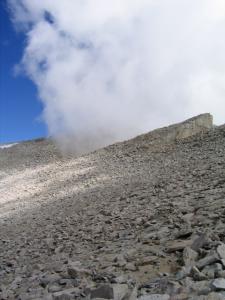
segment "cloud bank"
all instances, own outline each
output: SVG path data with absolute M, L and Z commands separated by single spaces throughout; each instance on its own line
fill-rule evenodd
M 172 123 L 203 112 L 211 112 L 215 117 L 215 123 L 225 123 L 225 18 L 225 4 L 224 0 L 100 0 L 7 0 L 15 26 L 20 30 L 24 30 L 27 36 L 27 42 L 21 64 L 26 73 L 36 84 L 45 108 L 43 114 L 51 135 L 73 147 L 79 152 L 88 151 L 115 141 L 126 139 L 154 128 Z

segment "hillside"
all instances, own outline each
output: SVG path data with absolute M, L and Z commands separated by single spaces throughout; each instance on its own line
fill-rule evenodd
M 0 299 L 41 300 L 93 299 L 142 300 L 176 300 L 195 299 L 210 300 L 225 299 L 225 125 L 216 127 L 212 123 L 212 118 L 208 113 L 188 120 L 182 123 L 159 129 L 125 142 L 115 144 L 83 156 L 77 157 L 71 155 L 63 156 L 52 141 L 44 139 L 22 143 L 0 150 Z

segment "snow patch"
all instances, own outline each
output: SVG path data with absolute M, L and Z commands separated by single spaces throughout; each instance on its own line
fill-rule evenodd
M 11 143 L 13 144 L 8 144 L 0 145 L 0 149 L 10 148 L 11 147 L 18 144 L 19 143 Z

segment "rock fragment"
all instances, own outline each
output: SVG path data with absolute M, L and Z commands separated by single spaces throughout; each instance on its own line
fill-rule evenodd
M 215 254 L 211 254 L 213 255 L 207 256 L 206 257 L 199 260 L 196 265 L 199 269 L 201 269 L 208 265 L 218 262 L 219 260 L 218 256 Z
M 215 264 L 206 266 L 202 271 L 203 274 L 209 279 L 213 279 L 218 276 L 219 276 L 219 274 L 222 270 L 222 265 L 218 263 Z
M 222 260 L 224 259 L 225 261 L 225 244 L 221 244 L 223 245 L 219 245 L 217 248 L 217 252 L 219 256 Z
M 197 251 L 201 248 L 208 243 L 208 238 L 206 234 L 200 234 L 193 242 L 191 246 L 192 249 L 196 251 Z
M 91 275 L 91 271 L 86 269 L 81 266 L 80 262 L 71 262 L 68 264 L 67 271 L 71 278 L 76 278 L 80 276 L 86 276 Z
M 198 253 L 191 248 L 190 247 L 186 247 L 183 252 L 183 261 L 185 266 L 191 266 L 195 265 L 197 257 L 198 257 Z
M 124 284 L 117 284 L 113 285 L 113 288 L 114 300 L 120 300 L 129 299 L 129 297 L 131 293 L 131 292 L 128 287 L 128 285 Z
M 87 295 L 90 295 L 90 298 L 93 299 L 97 298 L 110 299 L 114 299 L 114 291 L 112 286 L 108 285 L 103 285 L 93 289 L 87 289 L 86 292 Z
M 176 252 L 177 251 L 181 251 L 185 248 L 191 245 L 192 241 L 190 240 L 174 240 L 176 241 L 172 241 L 168 243 L 166 249 L 168 253 Z
M 223 278 L 219 278 L 215 279 L 212 283 L 212 286 L 217 290 L 225 290 L 225 279 Z

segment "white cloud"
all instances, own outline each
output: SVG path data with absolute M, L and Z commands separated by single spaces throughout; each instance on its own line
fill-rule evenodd
M 22 26 L 27 33 L 28 40 L 23 59 L 23 64 L 28 74 L 38 86 L 40 95 L 45 105 L 44 115 L 51 135 L 73 137 L 74 143 L 81 151 L 94 148 L 117 140 L 124 139 L 160 126 L 175 122 L 196 114 L 209 111 L 214 114 L 216 123 L 224 123 L 225 100 L 224 81 L 225 62 L 224 58 L 225 48 L 225 13 L 223 0 L 169 0 L 66 0 L 7 0 L 13 13 L 16 26 Z

